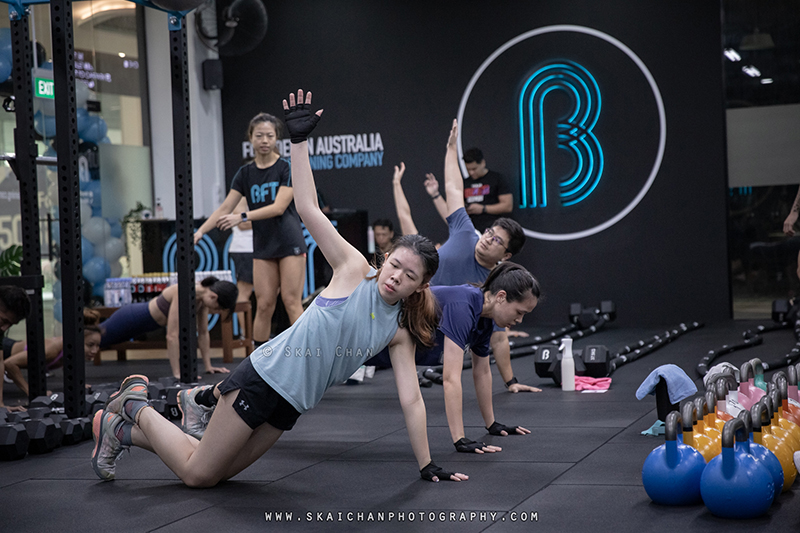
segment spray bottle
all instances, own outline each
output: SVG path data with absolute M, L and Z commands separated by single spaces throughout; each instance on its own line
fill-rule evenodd
M 562 339 L 559 349 L 562 353 L 561 364 L 561 377 L 562 391 L 575 391 L 575 366 L 572 349 L 572 343 L 573 339 L 569 337 L 566 337 Z

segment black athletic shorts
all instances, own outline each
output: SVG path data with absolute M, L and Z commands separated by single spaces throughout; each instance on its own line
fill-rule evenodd
M 263 380 L 253 367 L 249 356 L 236 368 L 232 374 L 219 384 L 219 391 L 221 395 L 239 389 L 233 408 L 251 429 L 255 429 L 265 422 L 280 430 L 287 431 L 292 429 L 301 414 L 284 398 Z
M 11 351 L 12 351 L 13 346 L 17 341 L 8 337 L 3 337 L 2 340 L 3 360 L 8 359 L 12 355 Z
M 231 253 L 229 253 L 229 257 L 233 262 L 235 270 L 235 276 L 237 281 L 241 281 L 246 283 L 253 284 L 253 253 Z

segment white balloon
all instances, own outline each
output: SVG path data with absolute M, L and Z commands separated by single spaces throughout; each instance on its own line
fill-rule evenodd
M 115 237 L 111 237 L 95 250 L 95 255 L 99 255 L 106 259 L 111 264 L 118 261 L 120 257 L 124 254 L 125 248 L 123 241 L 120 239 Z
M 80 211 L 81 219 L 81 226 L 85 235 L 85 230 L 86 226 L 89 222 L 92 217 L 92 208 L 90 202 L 87 200 L 81 200 L 81 213 Z M 57 205 L 57 197 L 56 201 L 55 205 Z
M 110 225 L 103 217 L 91 217 L 83 227 L 83 235 L 93 244 L 97 246 L 101 246 L 111 238 L 110 233 Z
M 110 262 L 110 268 L 111 270 L 110 277 L 114 278 L 118 278 L 121 277 L 122 273 L 122 268 L 121 263 L 117 260 L 118 261 L 114 261 Z

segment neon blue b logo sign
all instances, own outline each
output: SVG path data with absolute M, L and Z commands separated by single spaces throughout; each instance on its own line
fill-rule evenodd
M 547 182 L 558 178 L 559 198 L 563 206 L 575 205 L 589 196 L 597 186 L 603 174 L 603 153 L 600 143 L 592 131 L 600 115 L 601 99 L 599 88 L 593 76 L 583 67 L 571 61 L 557 61 L 539 68 L 524 84 L 519 100 L 519 131 L 521 155 L 521 207 L 547 207 Z M 555 133 L 558 147 L 571 153 L 574 165 L 566 176 L 548 176 L 547 152 L 546 147 L 547 136 Z M 554 132 L 544 126 L 544 112 L 548 94 L 554 91 L 561 91 L 567 94 L 571 103 L 570 111 L 560 118 Z

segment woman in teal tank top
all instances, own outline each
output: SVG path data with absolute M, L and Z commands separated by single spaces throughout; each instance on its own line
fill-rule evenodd
M 344 380 L 369 357 L 388 345 L 401 406 L 422 479 L 464 481 L 468 476 L 443 470 L 431 461 L 428 443 L 425 407 L 419 388 L 415 362 L 415 345 L 432 346 L 436 321 L 435 303 L 428 284 L 438 267 L 438 255 L 431 241 L 416 235 L 399 240 L 379 271 L 372 270 L 365 258 L 338 233 L 317 204 L 316 188 L 309 160 L 307 139 L 323 111 L 310 112 L 311 95 L 300 90 L 283 101 L 286 125 L 291 137 L 292 177 L 297 211 L 333 269 L 333 277 L 321 296 L 327 305 L 312 305 L 289 329 L 254 352 L 222 384 L 183 391 L 178 400 L 183 415 L 182 429 L 200 440 L 190 437 L 147 405 L 147 377 L 130 375 L 94 419 L 96 444 L 92 462 L 97 475 L 106 481 L 115 477 L 115 461 L 126 447 L 133 445 L 153 451 L 190 487 L 209 487 L 234 476 L 262 456 L 295 421 L 300 414 L 316 405 L 325 389 Z

